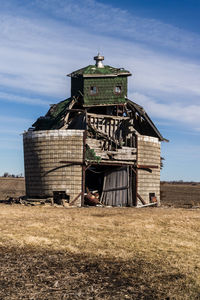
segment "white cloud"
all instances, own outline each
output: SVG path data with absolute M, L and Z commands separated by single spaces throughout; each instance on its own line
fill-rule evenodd
M 20 96 L 19 96 L 15 94 L 10 93 L 0 92 L 0 102 L 3 101 L 14 102 L 26 104 L 33 105 L 42 106 L 46 106 L 50 103 L 41 99 L 28 97 Z
M 48 27 L 41 21 L 33 19 L 29 20 L 22 18 L 16 20 L 8 16 L 4 20 L 4 29 L 0 35 L 2 42 L 0 54 L 3 59 L 0 68 L 0 82 L 2 86 L 18 88 L 51 96 L 65 97 L 67 93 L 67 83 L 69 91 L 69 80 L 67 81 L 64 75 L 69 72 L 75 69 L 92 63 L 92 57 L 97 51 L 99 43 L 106 57 L 110 64 L 120 66 L 124 66 L 135 72 L 135 78 L 131 80 L 131 90 L 133 85 L 138 89 L 143 89 L 174 93 L 192 93 L 196 95 L 200 95 L 199 81 L 200 81 L 200 71 L 199 64 L 181 60 L 176 58 L 148 50 L 136 43 L 127 42 L 114 38 L 103 38 L 99 35 L 86 33 L 80 29 L 76 29 L 53 21 L 48 23 Z M 12 24 L 15 23 L 14 30 Z M 17 37 L 12 40 L 13 36 Z M 85 47 L 86 43 L 89 47 Z
M 155 43 L 160 45 L 158 46 L 169 47 L 184 51 L 192 51 L 195 53 L 199 54 L 200 38 L 198 34 L 191 33 L 168 24 L 163 23 L 154 19 L 142 18 L 131 14 L 126 10 L 119 9 L 108 4 L 103 4 L 93 0 L 75 0 L 77 1 L 69 0 L 60 0 L 59 2 L 56 0 L 35 0 L 33 5 L 35 5 L 54 16 L 61 18 L 69 23 L 71 22 L 79 26 L 90 28 L 90 31 L 107 34 L 110 34 L 127 38 L 130 40 L 136 40 L 145 43 Z
M 155 117 L 161 122 L 188 125 L 187 129 L 191 131 L 196 127 L 196 134 L 200 133 L 200 109 L 199 105 L 200 87 L 200 63 L 199 58 L 200 36 L 160 22 L 156 20 L 140 18 L 125 11 L 107 4 L 102 4 L 94 0 L 47 0 L 17 1 L 8 0 L 1 3 L 0 20 L 0 39 L 1 43 L 0 52 L 1 61 L 0 68 L 0 99 L 2 106 L 15 102 L 25 115 L 29 108 L 23 109 L 28 104 L 32 105 L 30 114 L 37 115 L 38 111 L 45 111 L 45 105 L 64 99 L 70 92 L 70 79 L 65 77 L 69 72 L 93 63 L 93 57 L 99 50 L 105 57 L 105 63 L 118 67 L 124 67 L 132 72 L 134 76 L 129 79 L 129 98 L 139 104 L 143 105 L 150 117 Z M 16 140 L 11 138 L 31 125 L 33 121 L 26 118 L 19 118 L 11 108 L 9 116 L 0 114 L 0 137 L 1 147 L 9 151 L 2 151 L 1 169 L 5 172 L 10 163 L 9 172 L 13 172 L 14 164 L 20 163 L 22 167 L 22 137 L 18 135 Z M 191 142 L 191 149 L 195 155 L 199 148 L 195 148 Z M 169 147 L 180 140 L 169 143 L 166 147 Z M 184 156 L 184 164 L 187 156 L 187 152 Z M 180 149 L 176 148 L 177 154 L 182 147 L 182 143 Z M 180 165 L 184 166 L 182 158 Z M 20 5 L 14 5 L 20 1 Z M 18 163 L 20 152 L 21 157 Z M 7 162 L 5 158 L 7 154 Z
M 139 103 L 144 107 L 148 114 L 158 118 L 170 120 L 175 120 L 173 121 L 187 123 L 191 125 L 196 126 L 200 124 L 200 105 L 196 105 L 188 104 L 187 106 L 183 106 L 179 104 L 168 103 L 162 104 L 164 103 L 159 103 L 147 96 L 136 92 L 133 95 L 134 100 Z
M 166 55 L 161 55 L 156 53 L 146 52 L 146 56 L 144 52 L 142 57 L 136 57 L 135 61 L 131 61 L 131 65 L 135 65 L 136 71 L 135 78 L 134 80 L 136 89 L 143 89 L 151 91 L 152 90 L 159 91 L 165 93 L 169 93 L 177 95 L 188 95 L 189 97 L 194 96 L 200 96 L 200 66 L 199 62 L 193 63 L 189 61 L 184 61 L 180 59 L 169 57 Z
M 137 41 L 145 41 L 159 44 L 184 50 L 191 48 L 194 54 L 200 42 L 199 36 L 185 32 L 180 35 L 180 30 L 174 27 L 160 23 L 155 20 L 142 19 L 131 15 L 126 11 L 122 11 L 116 8 L 93 1 L 50 1 L 33 1 L 33 7 L 43 8 L 49 14 L 41 18 L 40 14 L 31 16 L 27 11 L 17 17 L 8 13 L 0 16 L 0 23 L 1 27 L 0 38 L 1 42 L 0 55 L 2 59 L 0 67 L 0 100 L 40 106 L 46 106 L 55 96 L 55 102 L 68 96 L 70 92 L 70 81 L 64 75 L 76 69 L 92 63 L 92 58 L 100 49 L 106 57 L 105 64 L 128 68 L 135 76 L 129 79 L 130 94 L 137 90 L 136 102 L 140 104 L 144 103 L 148 113 L 161 118 L 194 124 L 198 127 L 199 113 L 198 97 L 200 96 L 200 70 L 199 61 L 194 62 L 191 58 L 178 57 L 172 53 L 162 53 L 159 49 L 151 50 Z M 30 93 L 40 95 L 39 97 L 29 97 Z M 48 101 L 42 100 L 43 96 L 52 98 Z M 63 17 L 62 21 L 56 20 L 55 16 Z M 72 26 L 79 20 L 79 27 Z M 13 92 L 4 92 L 5 87 Z M 143 95 L 150 96 L 146 101 Z M 112 32 L 115 37 L 108 37 Z M 190 104 L 186 103 L 185 99 L 189 99 Z M 184 119 L 179 116 L 185 115 Z M 127 39 L 120 39 L 127 36 Z M 20 92 L 24 96 L 19 96 Z M 167 94 L 169 97 L 166 102 Z M 89 28 L 90 24 L 94 25 Z

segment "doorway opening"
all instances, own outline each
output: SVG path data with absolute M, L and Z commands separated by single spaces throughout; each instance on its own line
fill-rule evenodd
M 70 196 L 65 193 L 67 192 L 63 191 L 53 191 L 53 200 L 55 204 L 62 205 L 65 203 L 69 203 L 70 199 Z
M 120 207 L 135 206 L 136 204 L 136 176 L 131 167 L 132 166 L 120 166 L 96 165 L 92 165 L 86 170 L 85 179 L 85 192 L 84 203 L 87 205 L 95 205 L 99 204 L 109 206 L 116 206 Z

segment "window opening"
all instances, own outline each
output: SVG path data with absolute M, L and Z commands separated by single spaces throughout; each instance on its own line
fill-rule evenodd
M 149 199 L 150 203 L 156 203 L 157 201 L 157 199 L 155 193 L 149 193 Z
M 136 205 L 135 193 L 136 185 L 136 178 L 135 174 L 130 167 L 100 166 L 96 166 L 92 165 L 86 170 L 85 185 L 84 204 L 93 206 L 98 205 L 126 206 L 132 206 Z
M 115 85 L 114 92 L 117 94 L 121 94 L 121 87 L 122 86 L 118 85 L 116 87 Z
M 97 87 L 95 86 L 91 86 L 90 89 L 90 94 L 92 95 L 96 95 L 97 93 Z

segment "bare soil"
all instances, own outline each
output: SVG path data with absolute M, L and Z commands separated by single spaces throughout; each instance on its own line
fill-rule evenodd
M 0 209 L 0 232 L 0 299 L 5 300 L 34 299 L 51 299 L 155 299 L 200 299 L 200 213 L 199 209 L 155 208 L 60 208 L 40 206 L 30 207 L 15 205 L 10 206 L 1 204 Z
M 200 206 L 200 183 L 180 183 L 182 184 L 166 183 L 168 182 L 162 183 L 161 181 L 161 205 L 166 206 L 179 207 L 183 207 L 188 208 L 196 206 Z

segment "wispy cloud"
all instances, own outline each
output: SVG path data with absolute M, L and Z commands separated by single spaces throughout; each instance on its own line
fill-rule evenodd
M 17 141 L 18 144 L 17 148 L 18 147 L 22 147 L 22 139 L 21 135 L 27 127 L 28 129 L 33 122 L 33 120 L 26 118 L 16 117 L 12 111 L 12 115 L 6 116 L 0 115 L 0 145 L 5 148 L 5 145 L 9 145 L 9 149 L 10 148 L 14 147 Z
M 14 102 L 26 104 L 33 105 L 42 106 L 46 106 L 50 103 L 41 99 L 29 97 L 19 96 L 15 94 L 10 93 L 0 92 L 0 102 L 3 101 Z
M 157 92 L 159 91 L 164 94 L 165 93 L 183 96 L 200 96 L 200 64 L 198 61 L 194 63 L 189 60 L 183 60 L 179 58 L 166 55 L 150 51 L 143 51 L 138 56 L 139 50 L 134 60 L 131 56 L 131 65 L 135 67 L 135 78 L 134 80 L 136 89 L 151 91 L 153 90 Z
M 130 41 L 121 41 L 116 38 L 109 38 L 104 37 L 103 44 L 101 35 L 90 34 L 85 32 L 81 29 L 73 28 L 65 24 L 61 24 L 55 21 L 49 21 L 48 26 L 44 25 L 43 21 L 35 19 L 17 18 L 7 16 L 4 20 L 3 29 L 0 35 L 0 39 L 3 41 L 1 45 L 0 54 L 3 58 L 0 68 L 0 82 L 2 86 L 10 87 L 47 95 L 63 97 L 67 92 L 67 83 L 69 91 L 69 81 L 65 79 L 64 74 L 75 69 L 92 62 L 87 59 L 95 54 L 100 45 L 111 64 L 128 67 L 135 72 L 134 85 L 132 83 L 131 90 L 134 86 L 138 89 L 158 90 L 158 91 L 174 93 L 192 93 L 198 95 L 200 94 L 199 82 L 200 80 L 200 71 L 199 64 L 169 56 L 165 54 L 161 54 L 156 51 L 148 50 L 137 43 L 132 44 Z M 113 52 L 115 52 L 115 56 L 113 59 Z
M 1 144 L 0 150 L 4 149 L 15 150 L 22 150 L 22 137 L 16 134 L 17 135 L 11 135 L 13 136 L 8 135 L 4 136 L 0 136 L 0 146 Z
M 136 40 L 145 43 L 150 43 L 165 47 L 169 47 L 180 50 L 185 52 L 190 51 L 199 55 L 200 37 L 198 34 L 191 33 L 168 24 L 163 23 L 157 20 L 138 17 L 138 16 L 130 14 L 127 10 L 123 10 L 108 4 L 103 4 L 93 0 L 75 0 L 77 1 L 69 0 L 60 0 L 59 2 L 55 0 L 37 0 L 31 3 L 39 8 L 49 13 L 53 16 L 56 16 L 68 22 L 85 28 L 85 27 L 90 28 L 90 31 L 118 36 L 127 38 L 130 40 Z
M 146 109 L 149 114 L 155 117 L 168 120 L 173 120 L 179 123 L 184 122 L 182 123 L 187 123 L 194 126 L 200 124 L 200 105 L 196 105 L 188 104 L 187 106 L 179 104 L 168 103 L 162 104 L 164 103 L 159 103 L 152 99 L 152 98 L 142 94 L 138 93 L 134 93 L 134 99 L 137 99 L 140 104 Z
M 3 124 L 12 122 L 14 123 L 17 124 L 28 122 L 31 122 L 31 120 L 26 118 L 22 118 L 13 116 L 6 116 L 0 115 L 0 123 L 5 123 Z
M 63 1 L 46 0 L 42 1 L 35 0 L 24 4 L 23 9 L 14 8 L 18 11 L 17 18 L 12 12 L 11 7 L 0 14 L 0 22 L 1 28 L 0 37 L 1 43 L 0 54 L 2 58 L 0 69 L 0 101 L 6 101 L 39 106 L 44 106 L 52 102 L 53 96 L 56 100 L 63 99 L 70 94 L 70 82 L 64 75 L 75 69 L 92 63 L 92 58 L 97 51 L 101 49 L 110 65 L 128 68 L 135 76 L 129 79 L 129 86 L 130 94 L 134 96 L 135 101 L 144 105 L 149 113 L 160 118 L 189 123 L 197 128 L 199 127 L 199 108 L 198 101 L 200 94 L 200 62 L 182 54 L 196 53 L 200 45 L 200 36 L 190 33 L 154 20 L 139 18 L 123 10 L 91 0 Z M 165 50 L 170 48 L 177 49 L 173 53 Z M 11 90 L 16 92 L 4 92 L 5 87 Z M 165 51 L 161 51 L 158 45 L 164 47 Z M 147 47 L 145 41 L 152 46 Z
M 133 73 L 133 77 L 129 79 L 129 98 L 143 106 L 151 117 L 155 118 L 164 128 L 169 128 L 169 122 L 179 126 L 176 130 L 183 129 L 200 134 L 200 108 L 199 104 L 200 90 L 200 58 L 199 54 L 200 44 L 200 35 L 189 32 L 161 22 L 157 20 L 141 18 L 125 10 L 120 9 L 110 4 L 103 4 L 95 0 L 33 0 L 29 1 L 15 0 L 8 0 L 1 3 L 0 20 L 0 39 L 1 43 L 0 52 L 1 61 L 0 68 L 0 91 L 1 113 L 0 118 L 1 170 L 12 172 L 15 163 L 22 165 L 16 168 L 22 168 L 23 161 L 21 133 L 33 123 L 32 117 L 35 118 L 46 111 L 47 104 L 54 103 L 67 97 L 70 93 L 70 79 L 64 75 L 92 63 L 92 58 L 99 50 L 105 57 L 105 63 L 118 67 L 124 67 Z M 195 147 L 196 140 L 194 136 L 195 143 L 191 144 L 191 149 L 186 149 L 180 160 L 179 153 L 184 145 L 175 140 L 165 146 L 171 157 L 176 153 L 176 158 L 171 160 L 171 165 L 179 160 L 179 166 L 184 166 L 183 161 L 187 156 L 187 151 L 192 151 L 191 158 L 199 150 L 199 146 Z M 194 176 L 199 177 L 199 169 Z M 172 137 L 179 135 L 173 132 Z M 177 170 L 172 169 L 171 174 Z M 22 118 L 16 116 L 25 116 Z

